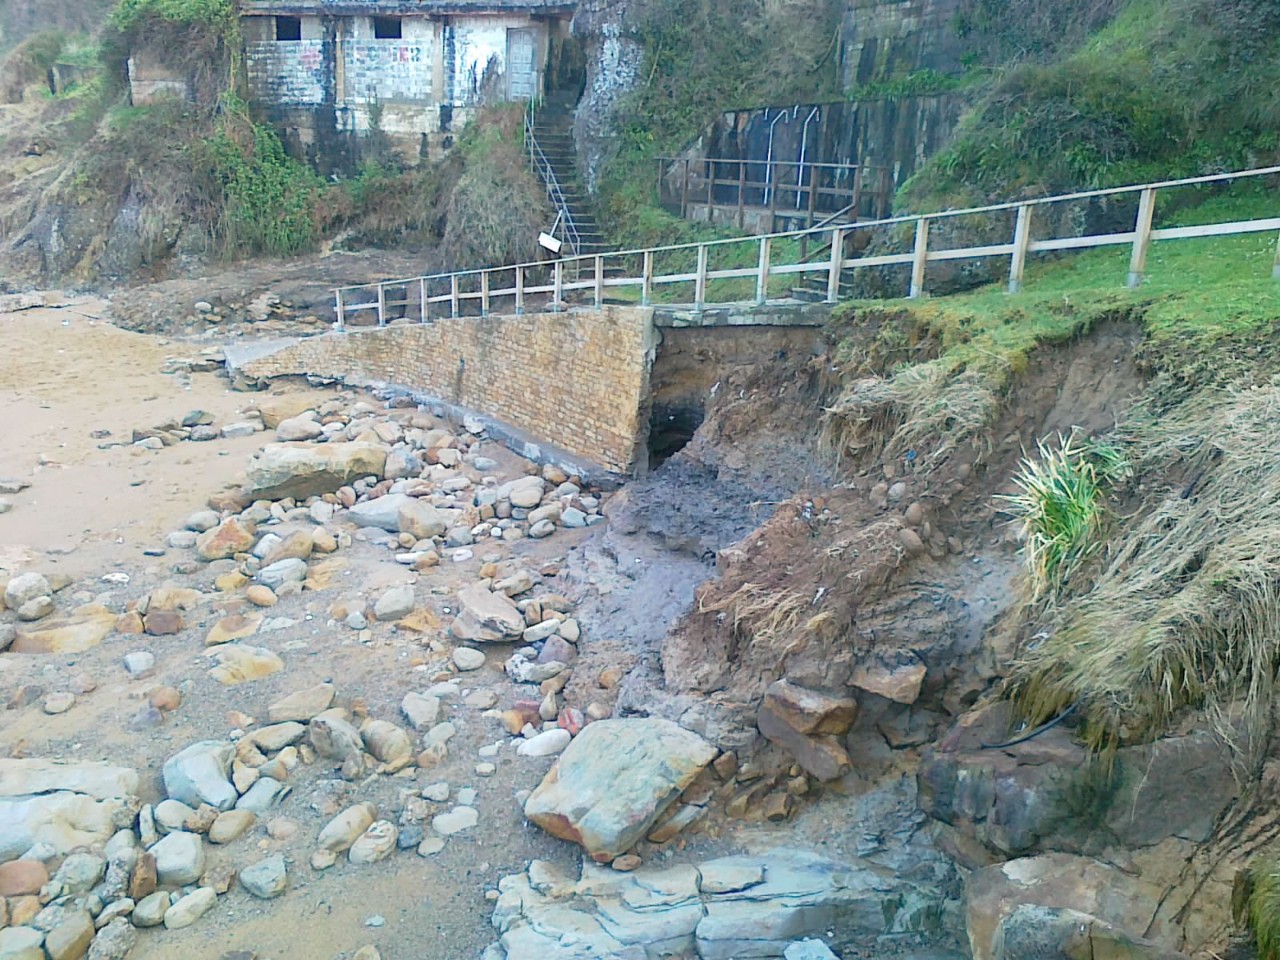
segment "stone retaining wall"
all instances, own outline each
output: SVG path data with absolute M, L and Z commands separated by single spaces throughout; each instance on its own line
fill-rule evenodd
M 645 447 L 650 369 L 657 341 L 651 308 L 611 306 L 603 310 L 435 320 L 427 324 L 398 324 L 386 328 L 332 333 L 291 342 L 261 356 L 245 359 L 234 365 L 244 376 L 260 379 L 292 375 L 309 375 L 346 380 L 385 382 L 484 414 L 616 474 L 629 474 Z

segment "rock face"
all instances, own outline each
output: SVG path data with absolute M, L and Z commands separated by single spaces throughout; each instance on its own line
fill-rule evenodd
M 1198 843 L 1208 839 L 1220 811 L 1236 797 L 1228 752 L 1213 734 L 1201 732 L 1117 750 L 1110 772 L 1090 762 L 1086 749 L 1073 741 L 1070 731 L 1060 726 L 1022 743 L 999 750 L 983 749 L 982 743 L 1002 743 L 1011 738 L 1011 714 L 1005 702 L 964 715 L 954 728 L 927 752 L 917 774 L 921 810 L 979 841 L 1001 858 L 1041 850 L 1085 852 L 1111 845 L 1133 849 L 1151 847 L 1171 837 Z
M 451 632 L 456 639 L 471 641 L 499 641 L 513 639 L 522 635 L 526 625 L 523 615 L 513 601 L 504 593 L 493 593 L 482 584 L 476 584 L 459 590 L 458 597 L 461 610 L 451 626 Z
M 491 921 L 501 936 L 493 955 L 511 960 L 621 960 L 634 957 L 682 956 L 713 960 L 754 957 L 781 957 L 790 943 L 809 935 L 826 936 L 834 930 L 841 948 L 866 944 L 893 930 L 920 929 L 918 918 L 940 907 L 940 893 L 895 878 L 892 872 L 865 862 L 839 863 L 805 851 L 783 848 L 756 856 L 729 857 L 703 863 L 622 873 L 584 861 L 580 880 L 562 876 L 549 864 L 534 860 L 526 873 L 505 877 L 499 883 L 500 896 Z
M 849 756 L 836 737 L 849 729 L 857 715 L 857 704 L 852 698 L 831 696 L 780 679 L 767 689 L 757 720 L 758 727 L 765 737 L 787 750 L 806 771 L 821 780 L 834 780 L 852 768 Z
M 385 468 L 387 448 L 379 444 L 351 442 L 341 443 L 291 445 L 275 444 L 267 446 L 251 463 L 248 469 L 245 493 L 249 498 L 274 500 L 290 497 L 300 499 L 329 492 L 362 477 L 381 477 Z
M 1097 918 L 1071 909 L 1046 907 L 1030 904 L 1020 904 L 1002 920 L 991 956 L 993 960 L 1023 960 L 1027 957 L 1048 960 L 1076 960 L 1080 958 L 1116 958 L 1120 960 L 1188 960 L 1185 954 L 1169 950 L 1154 942 L 1137 937 Z
M 1102 922 L 1101 935 L 1111 926 L 1123 932 L 1118 936 L 1136 938 L 1151 927 L 1164 890 L 1159 886 L 1128 875 L 1096 860 L 1064 854 L 1049 854 L 997 864 L 976 871 L 967 879 L 965 894 L 966 924 L 973 960 L 1022 957 L 1055 957 L 1053 952 L 1009 953 L 1011 945 L 1000 943 L 1008 935 L 1016 942 L 1039 945 L 1064 943 L 1064 929 L 1060 922 L 1036 930 L 1028 926 L 1027 919 L 1045 919 L 1034 914 L 1023 914 L 1010 924 L 1015 911 L 1029 907 L 1071 911 L 1091 923 L 1095 918 Z M 1151 932 L 1159 939 L 1162 923 L 1156 922 Z M 1082 956 L 1127 956 L 1131 955 L 1086 953 Z M 1135 957 L 1159 956 L 1140 952 Z
M 650 717 L 594 722 L 575 738 L 524 805 L 526 817 L 557 837 L 580 843 L 595 860 L 608 861 L 630 849 L 718 752 L 698 736 L 669 721 Z

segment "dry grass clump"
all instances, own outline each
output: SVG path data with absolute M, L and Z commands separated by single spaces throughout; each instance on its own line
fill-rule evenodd
M 1078 702 L 1086 718 L 1085 737 L 1096 750 L 1160 735 L 1176 712 L 1185 707 L 1205 707 L 1237 748 L 1253 744 L 1267 722 L 1280 655 L 1280 397 L 1280 385 L 1272 385 L 1197 397 L 1164 417 L 1143 410 L 1125 427 L 1122 441 L 1138 477 L 1161 491 L 1110 543 L 1087 592 L 1079 589 L 1044 611 L 1045 628 L 1025 651 L 1012 676 L 1012 690 L 1025 715 L 1035 724 Z M 1233 708 L 1233 724 L 1226 723 L 1227 707 Z
M 947 453 L 966 441 L 973 441 L 994 422 L 1000 403 L 987 374 L 971 369 L 956 373 L 942 360 L 904 367 L 890 377 L 873 376 L 852 382 L 825 411 L 823 434 L 827 445 L 839 458 L 856 457 L 883 443 L 883 455 L 887 458 L 901 457 L 914 450 L 920 467 L 926 469 L 940 463 Z
M 762 645 L 783 658 L 805 647 L 808 634 L 826 635 L 834 619 L 819 614 L 806 618 L 806 608 L 810 606 L 810 598 L 796 589 L 774 590 L 747 581 L 727 596 L 711 603 L 702 598 L 699 603 L 700 613 L 725 613 L 730 619 L 730 630 L 735 637 Z
M 1237 922 L 1243 922 L 1253 935 L 1259 960 L 1280 960 L 1280 862 L 1273 853 L 1253 864 L 1243 873 L 1243 883 L 1237 882 L 1237 889 L 1233 898 L 1233 909 Z

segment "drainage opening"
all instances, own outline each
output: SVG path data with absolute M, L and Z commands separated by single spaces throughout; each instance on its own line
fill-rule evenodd
M 649 438 L 649 460 L 651 468 L 656 468 L 680 450 L 689 442 L 704 419 L 704 411 L 698 407 L 655 405 L 651 415 Z

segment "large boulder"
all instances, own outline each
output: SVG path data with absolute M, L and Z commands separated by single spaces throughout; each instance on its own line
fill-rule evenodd
M 37 843 L 48 844 L 59 856 L 81 847 L 104 842 L 119 828 L 131 822 L 137 804 L 138 774 L 132 769 L 94 762 L 60 763 L 42 759 L 0 759 L 0 863 L 18 858 Z
M 1026 906 L 1066 910 L 1097 919 L 1133 938 L 1151 935 L 1158 941 L 1163 931 L 1163 922 L 1156 917 L 1164 889 L 1091 858 L 1055 853 L 1004 862 L 974 871 L 965 882 L 966 926 L 973 960 L 995 960 L 1002 957 L 1044 957 L 1049 960 L 1055 956 L 1052 952 L 1008 953 L 1000 941 L 1011 934 L 1022 943 L 1032 939 L 1033 933 L 1025 930 L 1025 916 L 1010 928 L 1005 925 L 1017 909 Z M 1033 934 L 1052 942 L 1061 935 L 1061 927 L 1050 926 Z
M 1069 909 L 1020 904 L 1002 920 L 992 951 L 992 960 L 1138 960 L 1188 960 L 1185 954 L 1169 950 L 1157 943 L 1135 936 L 1093 916 Z
M 579 843 L 598 861 L 609 861 L 630 849 L 710 761 L 718 754 L 715 747 L 671 721 L 653 718 L 628 718 L 591 723 L 576 737 L 525 803 L 525 817 L 557 837 Z
M 385 468 L 387 446 L 365 442 L 318 444 L 270 444 L 250 462 L 244 494 L 250 499 L 276 500 L 291 497 L 299 499 L 331 492 L 362 477 L 381 477 Z
M 400 512 L 402 508 L 410 507 L 417 502 L 405 494 L 395 493 L 386 495 L 355 504 L 348 510 L 348 518 L 358 526 L 379 528 L 393 533 L 400 531 Z
M 459 612 L 451 626 L 451 633 L 458 640 L 478 642 L 512 640 L 521 636 L 525 628 L 524 616 L 514 602 L 504 593 L 494 593 L 483 584 L 474 584 L 458 591 Z

